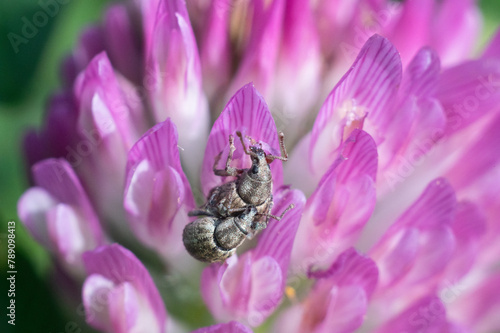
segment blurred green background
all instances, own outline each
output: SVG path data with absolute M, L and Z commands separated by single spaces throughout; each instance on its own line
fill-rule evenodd
M 28 185 L 21 147 L 22 135 L 28 127 L 39 127 L 45 112 L 45 104 L 50 93 L 60 88 L 59 73 L 61 60 L 74 46 L 83 27 L 93 22 L 98 22 L 103 11 L 111 1 L 95 0 L 68 0 L 66 4 L 59 6 L 59 11 L 53 18 L 49 18 L 46 25 L 38 29 L 38 33 L 25 44 L 19 44 L 19 52 L 15 52 L 8 37 L 9 32 L 20 33 L 23 23 L 23 17 L 30 18 L 40 9 L 39 0 L 0 1 L 0 173 L 0 280 L 0 303 L 2 318 L 0 318 L 0 332 L 44 332 L 51 333 L 72 332 L 92 332 L 85 324 L 77 304 L 69 306 L 60 299 L 57 291 L 63 285 L 59 280 L 57 286 L 50 282 L 51 265 L 47 253 L 28 235 L 19 221 L 16 211 L 16 202 Z M 7 295 L 6 273 L 7 221 L 16 221 L 16 267 L 18 272 L 16 280 L 16 327 L 8 325 L 5 315 L 8 300 Z M 500 20 L 500 0 L 481 0 L 480 5 L 485 17 L 484 33 L 478 45 L 483 45 L 495 30 Z

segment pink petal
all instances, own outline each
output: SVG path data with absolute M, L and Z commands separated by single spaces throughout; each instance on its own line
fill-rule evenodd
M 186 169 L 193 177 L 198 172 L 203 146 L 199 144 L 206 139 L 209 119 L 208 104 L 202 88 L 201 70 L 196 41 L 188 17 L 184 1 L 174 0 L 176 1 L 159 1 L 157 7 L 152 4 L 154 16 L 152 29 L 146 40 L 146 74 L 147 87 L 152 103 L 153 116 L 156 122 L 161 122 L 170 116 L 180 132 L 179 142 L 180 146 L 185 149 Z
M 28 163 L 30 167 L 37 162 L 47 158 L 54 157 L 58 158 L 67 156 L 68 152 L 68 146 L 73 146 L 78 137 L 75 131 L 77 119 L 76 107 L 74 98 L 70 92 L 54 94 L 50 99 L 48 106 L 48 111 L 44 126 L 41 130 L 31 131 L 26 135 L 23 146 Z
M 46 152 L 47 148 L 44 141 L 44 136 L 36 131 L 35 129 L 30 129 L 25 135 L 22 143 L 25 160 L 28 167 L 32 166 L 36 163 L 48 157 L 50 153 Z
M 323 105 L 313 127 L 309 157 L 312 169 L 315 173 L 316 177 L 320 177 L 332 163 L 335 155 L 335 151 L 343 141 L 354 129 L 363 127 L 364 118 L 368 115 L 370 123 L 375 128 L 371 133 L 377 143 L 382 139 L 377 129 L 383 129 L 393 116 L 388 110 L 389 102 L 393 99 L 401 79 L 401 63 L 397 51 L 389 41 L 382 37 L 375 35 L 367 41 L 351 68 L 332 91 Z M 366 89 L 367 85 L 373 89 Z
M 125 282 L 115 287 L 110 293 L 108 297 L 110 318 L 113 326 L 113 332 L 121 333 L 138 332 L 164 332 L 165 328 L 158 322 L 151 311 L 147 302 L 138 290 L 129 282 Z
M 490 58 L 486 61 L 481 59 L 467 62 L 445 70 L 440 77 L 436 96 L 441 103 L 445 111 L 448 121 L 446 134 L 450 135 L 470 125 L 484 116 L 490 114 L 490 110 L 495 110 L 500 102 L 499 80 L 500 76 L 500 62 L 496 59 Z
M 229 150 L 229 135 L 232 134 L 235 139 L 235 145 L 236 149 L 232 166 L 240 168 L 250 166 L 250 158 L 243 153 L 243 149 L 236 135 L 237 130 L 241 131 L 243 135 L 248 135 L 256 140 L 266 144 L 272 149 L 271 153 L 278 154 L 280 153 L 277 130 L 271 114 L 263 98 L 257 91 L 252 84 L 247 84 L 237 92 L 228 103 L 219 117 L 215 122 L 210 133 L 204 157 L 201 178 L 202 189 L 204 194 L 207 195 L 210 189 L 223 183 L 225 178 L 214 175 L 212 169 L 215 157 L 222 151 L 223 151 L 219 165 L 221 169 Z M 276 161 L 270 165 L 273 178 L 274 189 L 277 189 L 282 184 L 282 162 Z
M 477 40 L 480 36 L 482 25 L 482 16 L 480 10 L 476 1 L 470 0 L 462 0 L 456 1 L 450 0 L 446 0 L 441 3 L 436 16 L 431 27 L 430 43 L 438 52 L 445 66 L 457 63 L 465 59 L 472 54 L 472 51 L 477 44 Z
M 129 15 L 127 6 L 121 5 L 114 5 L 107 10 L 103 28 L 104 34 L 104 38 L 106 45 L 106 50 L 111 61 L 115 68 L 125 75 L 128 79 L 137 84 L 142 84 L 141 80 L 143 73 L 141 72 L 142 68 L 142 47 L 134 29 L 133 23 Z
M 380 169 L 385 169 L 384 173 L 387 183 L 392 191 L 407 175 L 406 170 L 410 170 L 414 169 L 422 163 L 431 151 L 442 138 L 446 127 L 446 118 L 442 107 L 439 102 L 434 99 L 429 99 L 423 98 L 419 100 L 412 99 L 415 103 L 411 105 L 413 116 L 409 119 L 411 122 L 411 127 L 407 128 L 406 136 L 394 136 L 394 140 L 399 140 L 400 145 L 398 152 L 392 155 L 391 165 Z M 395 171 L 396 175 L 395 178 L 391 178 L 388 174 Z M 398 130 L 406 130 L 403 127 Z
M 280 333 L 291 333 L 300 332 L 301 327 L 300 326 L 304 310 L 303 307 L 298 304 L 286 308 L 279 316 L 276 320 L 275 324 L 273 327 L 273 332 Z
M 71 151 L 72 163 L 77 170 L 99 213 L 112 223 L 124 219 L 121 198 L 115 194 L 123 190 L 125 174 L 126 153 L 137 140 L 144 129 L 142 128 L 143 122 L 138 121 L 136 114 L 119 83 L 112 67 L 105 53 L 100 53 L 92 61 L 78 78 L 74 89 L 80 108 L 79 112 L 78 129 L 81 139 L 75 147 L 68 147 Z
M 419 238 L 420 234 L 418 230 L 414 228 L 407 228 L 394 234 L 387 246 L 392 250 L 387 250 L 384 256 L 377 258 L 378 267 L 380 268 L 380 286 L 386 286 L 399 282 L 411 269 L 418 255 Z
M 369 299 L 377 283 L 378 274 L 376 265 L 372 260 L 359 254 L 352 248 L 342 253 L 334 264 L 328 270 L 321 272 L 311 272 L 308 276 L 318 280 L 302 305 L 304 310 L 300 327 L 300 331 L 315 332 L 329 332 L 334 327 L 336 332 L 352 332 L 362 325 Z
M 368 304 L 367 294 L 360 288 L 356 286 L 347 286 L 336 290 L 335 297 L 331 301 L 330 305 L 327 311 L 327 315 L 323 323 L 317 327 L 319 332 L 329 332 L 332 327 L 335 327 L 336 332 L 346 333 L 353 332 L 360 327 L 363 322 Z
M 433 279 L 449 264 L 454 252 L 456 248 L 455 238 L 451 229 L 449 226 L 436 226 L 432 232 L 422 233 L 419 235 L 418 254 L 418 260 L 415 261 L 411 268 L 411 270 L 405 277 L 410 283 L 422 283 Z
M 17 205 L 17 210 L 21 221 L 27 228 L 35 239 L 49 249 L 53 247 L 49 238 L 46 217 L 46 212 L 48 211 L 57 205 L 57 200 L 53 197 L 44 189 L 40 187 L 32 187 L 25 192 L 20 198 Z
M 425 97 L 432 96 L 437 86 L 439 74 L 441 69 L 439 56 L 437 54 L 432 48 L 422 48 L 417 52 L 415 56 L 405 69 L 401 84 L 400 93 L 404 95 L 411 94 L 420 97 Z
M 495 168 L 497 168 L 500 161 L 500 154 L 498 154 L 498 148 L 500 144 L 500 133 L 498 129 L 500 125 L 500 118 L 498 115 L 493 121 L 489 122 L 479 135 L 477 141 L 465 151 L 453 165 L 447 173 L 447 177 L 456 189 L 460 189 L 470 185 Z
M 285 3 L 283 26 L 284 26 L 282 39 L 283 43 L 281 52 L 284 60 L 292 64 L 301 65 L 300 60 L 309 59 L 311 55 L 319 52 L 319 39 L 314 26 L 314 19 L 312 15 L 312 10 L 311 5 L 308 1 L 298 0 L 292 0 Z
M 72 145 L 77 137 L 75 130 L 78 115 L 76 111 L 77 107 L 75 104 L 74 97 L 68 92 L 53 95 L 48 105 L 49 112 L 45 121 L 46 126 L 44 133 L 47 140 L 45 144 L 51 151 L 49 157 L 64 157 L 67 153 L 67 145 Z
M 308 200 L 305 213 L 299 228 L 292 256 L 295 262 L 305 264 L 305 260 L 310 264 L 331 264 L 337 255 L 353 245 L 372 213 L 375 206 L 375 177 L 377 169 L 377 148 L 371 136 L 364 131 L 354 130 L 351 135 L 345 142 L 337 159 L 330 167 L 321 180 L 317 188 Z
M 454 282 L 457 281 L 467 273 L 476 261 L 477 256 L 480 250 L 479 243 L 485 235 L 486 231 L 486 218 L 476 205 L 470 202 L 460 202 L 457 207 L 457 212 L 454 220 L 452 224 L 452 229 L 456 243 L 456 249 L 453 258 L 446 268 L 446 272 L 447 280 Z
M 220 324 L 215 325 L 208 327 L 201 328 L 191 332 L 192 333 L 251 333 L 252 331 L 251 329 L 244 325 L 240 323 L 235 321 L 231 321 L 231 322 Z
M 285 214 L 284 218 L 279 221 L 271 221 L 267 229 L 263 231 L 256 248 L 246 253 L 239 258 L 235 255 L 231 257 L 223 264 L 212 264 L 203 271 L 201 281 L 201 290 L 203 298 L 213 315 L 220 321 L 234 319 L 242 320 L 252 326 L 260 325 L 277 307 L 282 297 L 290 256 L 291 248 L 305 199 L 298 190 L 280 189 L 276 194 L 273 214 L 281 213 L 290 203 L 295 203 L 295 208 Z
M 417 200 L 398 220 L 394 225 L 417 226 L 421 228 L 433 228 L 437 224 L 445 225 L 450 224 L 455 214 L 456 204 L 455 192 L 446 179 L 440 178 L 431 182 Z
M 129 171 L 142 160 L 147 159 L 151 164 L 152 168 L 156 171 L 164 169 L 167 165 L 173 168 L 181 174 L 182 168 L 180 161 L 178 142 L 178 133 L 175 125 L 169 117 L 167 120 L 154 126 L 139 139 L 129 151 L 127 165 L 127 171 Z M 185 175 L 181 176 L 186 183 L 186 190 L 189 190 L 189 184 Z
M 360 13 L 359 9 L 360 1 L 355 2 L 343 0 L 332 1 L 328 0 L 316 1 L 314 9 L 315 20 L 320 39 L 322 53 L 329 59 L 336 57 L 338 55 L 343 56 L 351 60 L 355 58 L 356 54 L 348 57 L 346 49 L 356 49 L 352 51 L 357 53 L 366 41 L 364 33 L 355 40 L 352 39 L 352 29 L 356 24 L 355 19 Z M 370 8 L 366 5 L 367 13 Z M 367 33 L 373 33 L 371 30 Z M 360 26 L 360 30 L 364 28 Z M 336 51 L 340 54 L 335 54 Z M 357 45 L 350 45 L 353 43 Z
M 188 14 L 184 2 L 177 0 L 165 2 L 160 0 L 150 0 L 148 1 L 143 1 L 139 2 L 139 6 L 140 6 L 142 10 L 144 35 L 146 50 L 150 51 L 153 46 L 152 43 L 153 43 L 154 33 L 157 26 L 157 19 L 159 14 L 165 14 L 169 15 L 172 21 L 176 13 L 180 14 L 185 20 L 188 20 Z
M 377 169 L 377 149 L 373 138 L 367 133 L 361 130 L 354 130 L 344 143 L 343 149 L 341 151 L 342 158 L 348 161 L 340 165 L 338 172 L 338 180 L 342 183 L 347 183 L 349 180 L 358 178 L 365 175 L 375 180 Z
M 424 296 L 400 313 L 391 319 L 375 331 L 376 333 L 409 332 L 438 333 L 451 333 L 446 317 L 446 310 L 440 299 L 434 296 Z
M 171 120 L 167 119 L 166 121 L 156 125 L 145 134 L 132 148 L 129 152 L 126 172 L 127 176 L 124 198 L 124 206 L 129 218 L 132 227 L 143 242 L 153 247 L 161 253 L 170 256 L 177 255 L 182 246 L 178 241 L 182 234 L 182 230 L 188 221 L 187 212 L 195 207 L 194 199 L 192 194 L 190 185 L 180 163 L 179 152 L 177 144 L 177 130 Z
M 60 204 L 47 212 L 47 226 L 52 243 L 57 249 L 57 253 L 63 258 L 64 262 L 76 267 L 81 267 L 81 256 L 84 251 L 94 249 L 96 245 L 94 240 L 86 235 L 85 223 L 73 208 L 64 204 Z
M 355 284 L 362 287 L 366 292 L 368 297 L 370 297 L 376 287 L 378 278 L 378 271 L 377 267 L 372 259 L 359 253 L 353 248 L 349 248 L 343 252 L 331 266 L 326 271 L 312 271 L 308 273 L 309 278 L 324 279 L 333 279 L 335 283 L 341 286 Z
M 165 170 L 154 172 L 146 159 L 135 167 L 125 194 L 124 203 L 132 228 L 138 237 L 146 244 L 156 249 L 159 253 L 175 255 L 183 248 L 178 240 L 182 237 L 182 230 L 188 222 L 186 202 L 186 195 L 183 191 L 184 185 L 179 174 L 172 168 L 167 166 Z
M 399 93 L 398 100 L 394 105 L 393 117 L 383 130 L 385 139 L 379 150 L 380 160 L 380 167 L 385 179 L 384 184 L 379 177 L 380 194 L 384 194 L 388 189 L 393 190 L 405 177 L 404 169 L 416 166 L 422 163 L 422 159 L 443 135 L 446 123 L 446 119 L 442 107 L 433 97 L 437 86 L 440 69 L 439 59 L 436 53 L 430 49 L 424 47 L 417 54 L 405 70 Z
M 103 240 L 102 230 L 97 216 L 79 180 L 67 161 L 62 159 L 49 159 L 38 163 L 33 166 L 33 176 L 36 184 L 45 189 L 57 201 L 71 206 L 79 211 L 85 221 L 85 235 L 91 238 L 97 244 L 101 244 Z
M 148 223 L 147 218 L 149 214 L 155 181 L 155 176 L 156 174 L 151 165 L 146 159 L 137 164 L 128 174 L 128 180 L 124 195 L 124 207 L 128 214 L 129 218 L 132 223 L 131 227 L 140 235 L 142 232 L 142 237 L 146 237 L 143 223 Z
M 137 128 L 131 116 L 129 107 L 126 103 L 124 94 L 120 87 L 111 64 L 106 54 L 103 52 L 95 56 L 89 64 L 84 72 L 80 74 L 75 85 L 75 91 L 80 107 L 79 125 L 82 130 L 86 130 L 92 132 L 94 129 L 98 131 L 99 139 L 103 139 L 111 135 L 113 139 L 122 141 L 122 146 L 115 149 L 129 149 L 136 140 L 141 129 Z
M 113 281 L 98 274 L 92 274 L 84 282 L 82 290 L 82 297 L 85 310 L 86 321 L 95 328 L 106 331 L 111 331 L 111 322 L 109 316 L 109 312 L 107 308 L 108 296 L 114 285 Z
M 458 295 L 450 305 L 450 316 L 458 322 L 469 328 L 474 332 L 494 332 L 500 330 L 500 323 L 498 319 L 498 313 L 500 310 L 500 291 L 498 287 L 500 284 L 500 274 L 496 272 L 486 279 L 480 282 L 477 287 L 464 289 L 461 288 L 457 290 Z
M 278 262 L 273 258 L 269 256 L 265 256 L 258 259 L 252 264 L 251 277 L 252 281 L 250 298 L 248 299 L 249 309 L 247 316 L 247 320 L 251 327 L 259 326 L 277 307 L 281 299 L 286 278 Z
M 148 272 L 141 262 L 133 255 L 133 253 L 117 244 L 100 247 L 93 251 L 87 252 L 83 254 L 83 260 L 88 274 L 98 274 L 111 281 L 116 285 L 127 282 L 131 283 L 135 289 L 144 299 L 153 312 L 159 328 L 161 332 L 165 332 L 165 328 L 167 317 L 166 311 L 160 295 L 155 285 Z
M 202 272 L 200 280 L 200 291 L 204 302 L 214 317 L 219 318 L 223 317 L 226 299 L 223 301 L 222 295 L 220 289 L 220 283 L 225 272 L 228 268 L 228 265 L 236 260 L 235 254 L 224 263 L 220 264 L 216 263 L 208 266 Z
M 167 222 L 166 226 L 172 227 L 175 216 L 180 210 L 180 203 L 183 203 L 185 195 L 182 190 L 184 185 L 179 174 L 173 169 L 173 168 L 169 168 L 158 173 L 153 191 L 153 199 L 151 203 L 151 210 L 149 213 L 149 220 L 154 223 L 150 227 L 150 233 L 161 233 L 165 227 L 164 223 Z M 192 205 L 191 208 L 195 208 Z
M 218 321 L 225 321 L 237 318 L 244 319 L 247 315 L 249 306 L 248 302 L 250 297 L 251 287 L 251 280 L 252 260 L 251 255 L 243 255 L 241 259 L 234 255 L 221 264 L 214 263 L 204 269 L 201 278 L 201 290 L 202 298 L 212 314 Z
M 431 33 L 430 24 L 436 6 L 433 0 L 426 0 L 422 1 L 414 0 L 405 1 L 397 22 L 392 30 L 390 38 L 400 52 L 402 58 L 406 60 L 414 57 L 418 50 L 422 45 L 426 45 Z
M 321 89 L 321 71 L 323 63 L 319 48 L 319 39 L 312 12 L 312 5 L 309 1 L 299 0 L 285 1 L 283 23 L 282 40 L 277 60 L 271 94 L 267 98 L 268 103 L 273 106 L 272 110 L 276 120 L 278 128 L 287 128 L 288 142 L 295 142 L 306 129 L 306 125 L 313 115 L 310 111 L 317 104 Z
M 281 24 L 283 17 L 284 5 L 285 1 L 281 0 L 277 0 L 267 4 L 263 0 L 260 0 L 249 3 L 249 10 L 253 12 L 251 27 L 243 58 L 233 79 L 228 90 L 230 96 L 248 82 L 254 82 L 257 89 L 267 96 L 272 82 L 279 49 L 279 41 L 282 29 Z
M 134 290 L 134 288 L 129 282 L 125 282 L 112 289 L 108 296 L 108 309 L 113 329 L 113 332 L 120 333 L 125 333 L 132 332 L 137 329 L 141 330 L 141 327 L 135 327 L 137 323 L 140 311 L 141 311 L 139 297 Z M 154 317 L 153 320 L 149 321 L 142 327 L 142 331 L 157 332 L 158 328 L 154 326 Z
M 450 226 L 456 212 L 456 200 L 454 190 L 445 179 L 437 179 L 429 184 L 424 192 L 411 207 L 407 209 L 389 229 L 377 244 L 371 249 L 370 254 L 380 266 L 382 287 L 395 288 L 390 284 L 404 278 L 405 283 L 417 283 L 432 282 L 431 278 L 443 270 L 450 259 L 455 247 L 455 242 Z
M 252 268 L 252 257 L 248 255 L 240 257 L 241 259 L 236 257 L 232 260 L 228 262 L 227 270 L 225 270 L 223 275 L 220 276 L 220 292 L 225 309 L 224 310 L 228 312 L 232 312 L 239 317 L 243 317 L 247 314 L 250 295 L 252 288 L 252 276 L 251 272 Z
M 250 252 L 245 254 L 239 259 L 235 256 L 230 257 L 224 264 L 213 264 L 203 270 L 201 281 L 201 291 L 204 300 L 214 317 L 219 321 L 224 321 L 232 319 L 237 319 L 243 321 L 251 326 L 258 326 L 275 310 L 281 299 L 285 281 L 284 276 L 278 262 L 270 256 L 255 258 Z
M 280 215 L 290 204 L 294 204 L 294 208 L 286 213 L 280 221 L 270 220 L 268 227 L 263 231 L 258 244 L 253 253 L 255 260 L 267 256 L 274 258 L 281 268 L 282 276 L 286 276 L 290 259 L 293 244 L 302 213 L 305 202 L 305 198 L 302 192 L 284 187 L 278 190 L 274 198 L 275 203 L 272 212 L 275 215 Z
M 141 137 L 129 152 L 127 162 L 127 187 L 129 186 L 131 174 L 133 170 L 141 161 L 146 160 L 150 163 L 152 170 L 156 172 L 170 168 L 177 172 L 182 182 L 183 187 L 182 192 L 184 191 L 186 203 L 189 209 L 194 208 L 195 205 L 189 182 L 183 171 L 180 161 L 178 143 L 178 137 L 177 130 L 170 118 L 156 125 Z
M 91 61 L 95 56 L 104 50 L 103 32 L 101 27 L 95 26 L 87 27 L 80 36 L 78 43 L 71 56 L 66 59 L 63 69 L 63 77 L 67 85 L 68 86 L 72 86 L 77 76 Z
M 215 0 L 210 2 L 209 8 L 203 30 L 201 31 L 200 54 L 203 75 L 203 88 L 207 93 L 208 98 L 212 99 L 221 93 L 221 89 L 228 84 L 230 78 L 231 60 L 229 34 L 229 15 L 231 11 L 227 0 Z

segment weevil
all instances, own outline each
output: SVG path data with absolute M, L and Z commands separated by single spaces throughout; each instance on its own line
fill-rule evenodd
M 252 164 L 250 168 L 246 169 L 239 169 L 230 166 L 233 158 L 233 154 L 236 149 L 234 145 L 234 138 L 231 134 L 229 137 L 229 152 L 224 169 L 217 169 L 217 165 L 223 152 L 217 154 L 213 167 L 214 174 L 223 177 L 237 177 L 235 180 L 225 183 L 212 189 L 209 194 L 207 201 L 200 209 L 194 210 L 189 213 L 190 216 L 201 216 L 203 215 L 225 217 L 236 216 L 243 211 L 250 205 L 255 206 L 259 215 L 266 217 L 272 209 L 274 202 L 272 193 L 273 187 L 271 170 L 269 165 L 276 159 L 287 161 L 288 157 L 284 143 L 284 134 L 280 131 L 279 138 L 281 156 L 266 154 L 260 145 L 254 140 L 250 138 L 252 145 L 247 149 L 241 132 L 237 131 L 236 133 L 240 140 L 244 150 L 245 154 L 251 157 Z M 268 217 L 263 221 L 256 219 L 253 228 L 257 229 L 264 229 L 267 225 Z
M 237 248 L 243 243 L 246 238 L 252 238 L 258 231 L 253 226 L 253 222 L 255 217 L 263 214 L 259 214 L 255 206 L 247 206 L 244 211 L 237 216 L 224 218 L 213 216 L 204 216 L 186 225 L 183 231 L 183 242 L 186 249 L 195 259 L 205 262 L 211 263 L 225 260 L 234 254 Z M 284 210 L 280 217 L 269 214 L 264 215 L 280 220 L 288 210 L 293 209 L 293 204 Z

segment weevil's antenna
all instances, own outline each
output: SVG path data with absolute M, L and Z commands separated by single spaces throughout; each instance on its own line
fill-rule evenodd
M 236 133 L 238 137 L 239 137 L 245 153 L 246 154 L 256 158 L 258 157 L 256 153 L 253 152 L 248 150 L 244 142 L 243 136 L 242 135 L 240 131 L 237 131 Z

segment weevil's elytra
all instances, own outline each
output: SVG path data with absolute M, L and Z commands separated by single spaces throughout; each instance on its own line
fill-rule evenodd
M 206 262 L 212 262 L 223 261 L 231 256 L 235 252 L 237 247 L 241 245 L 247 236 L 251 231 L 251 227 L 254 217 L 257 213 L 256 207 L 250 207 L 237 217 L 231 217 L 223 219 L 209 216 L 202 217 L 188 224 L 183 231 L 183 242 L 188 252 L 196 259 Z
M 252 238 L 260 229 L 256 228 L 255 217 L 259 214 L 254 206 L 248 206 L 239 216 L 235 217 L 220 218 L 212 216 L 204 216 L 186 225 L 183 232 L 183 242 L 186 249 L 195 259 L 205 262 L 211 263 L 225 260 L 234 254 L 237 248 L 243 243 L 246 238 Z M 280 220 L 288 210 L 293 209 L 293 204 L 282 212 L 281 216 L 267 215 L 270 217 Z

